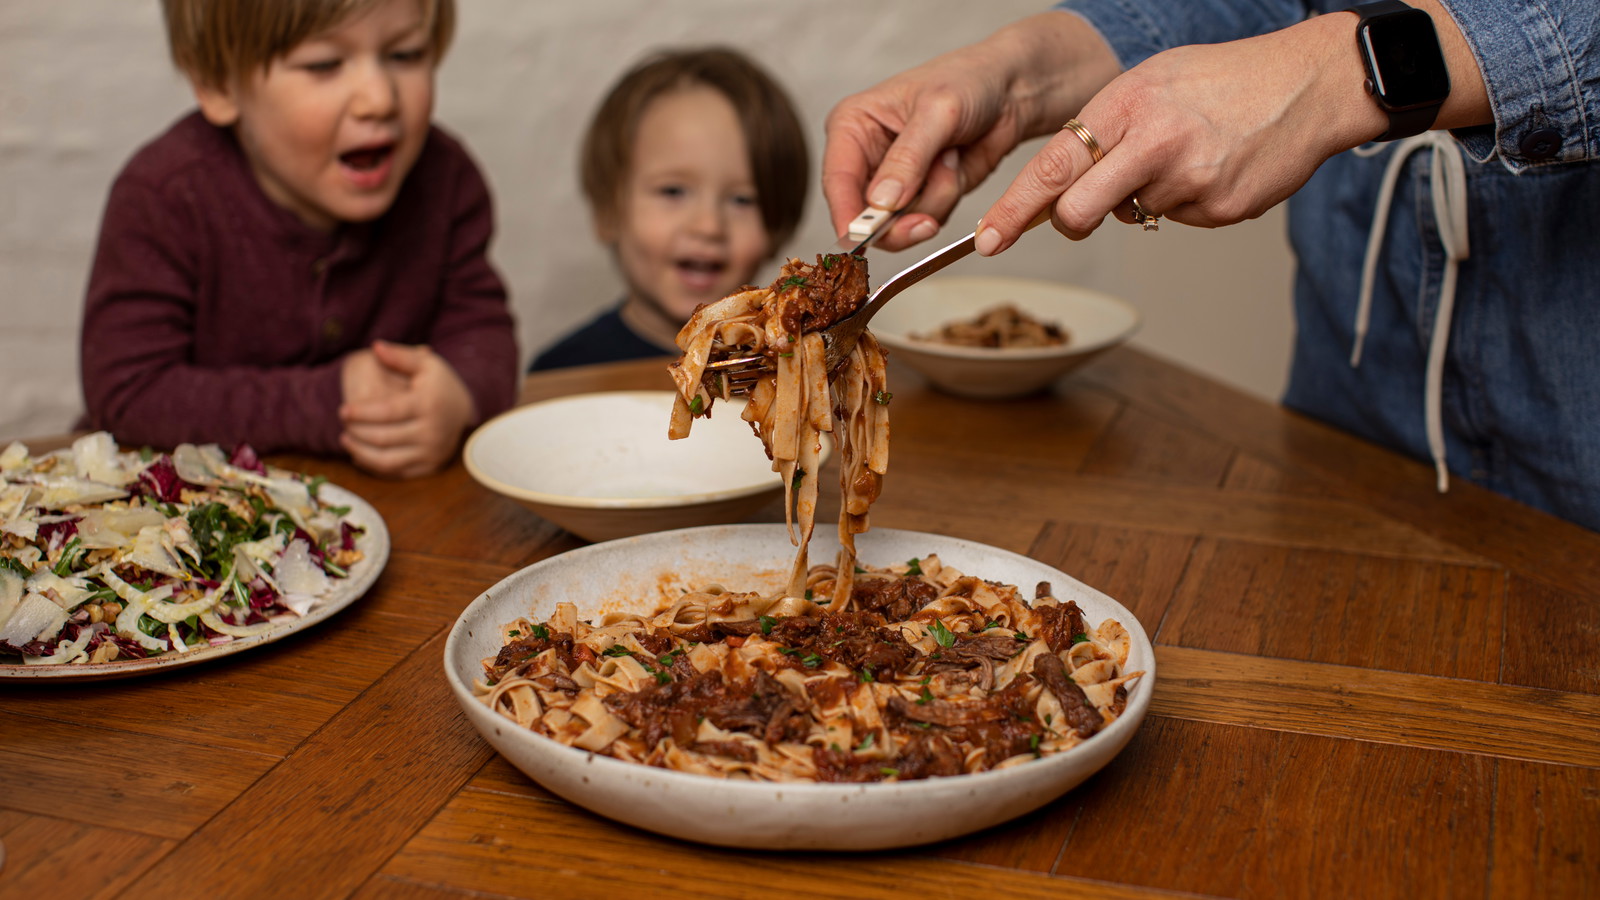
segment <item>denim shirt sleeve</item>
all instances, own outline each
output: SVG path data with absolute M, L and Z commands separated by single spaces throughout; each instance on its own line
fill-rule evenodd
M 1463 33 L 1482 71 L 1496 124 L 1454 132 L 1470 155 L 1482 163 L 1498 156 L 1508 169 L 1519 172 L 1531 166 L 1591 160 L 1600 157 L 1600 12 L 1600 4 L 1590 0 L 1526 0 L 1512 4 L 1499 0 L 1441 0 Z
M 1063 0 L 1054 8 L 1076 13 L 1088 21 L 1106 40 L 1125 69 L 1131 68 L 1160 51 L 1183 45 L 1229 41 L 1284 28 L 1306 19 L 1310 5 L 1302 0 Z

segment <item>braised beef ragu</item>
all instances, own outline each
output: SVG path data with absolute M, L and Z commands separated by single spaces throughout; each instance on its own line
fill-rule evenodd
M 602 626 L 561 618 L 573 632 L 520 620 L 496 656 L 485 662 L 486 692 L 521 683 L 537 692 L 533 705 L 556 710 L 588 735 L 613 718 L 612 730 L 587 749 L 604 753 L 612 742 L 628 741 L 627 759 L 662 766 L 686 752 L 754 772 L 774 759 L 805 760 L 805 778 L 837 782 L 902 780 L 959 774 L 1062 749 L 1097 733 L 1127 706 L 1126 674 L 1105 675 L 1105 660 L 1119 665 L 1127 656 L 1126 631 L 1110 621 L 1091 634 L 1076 603 L 1057 603 L 1043 582 L 1030 609 L 1012 587 L 961 575 L 932 557 L 894 569 L 864 569 L 853 582 L 850 608 L 833 610 L 830 601 L 789 600 L 780 616 L 769 599 L 750 606 L 759 595 L 721 592 L 686 598 L 653 618 L 627 617 Z M 1101 664 L 1084 685 L 1074 679 L 1074 670 L 1096 660 Z M 812 572 L 818 596 L 831 596 L 814 572 L 832 572 L 825 565 Z M 863 701 L 877 711 L 859 719 Z
M 821 329 L 854 313 L 868 297 L 868 275 L 865 260 L 855 255 L 827 254 L 818 256 L 816 264 L 807 264 L 793 258 L 784 265 L 772 289 L 777 292 L 796 291 L 800 300 L 785 307 L 782 325 L 787 334 L 794 335 Z

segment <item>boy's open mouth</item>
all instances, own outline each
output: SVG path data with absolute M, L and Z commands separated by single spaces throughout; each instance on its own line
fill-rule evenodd
M 341 154 L 339 158 L 343 164 L 358 172 L 366 172 L 374 170 L 380 166 L 392 155 L 393 146 L 387 146 L 362 148 Z
M 688 273 L 715 275 L 721 273 L 726 267 L 725 263 L 718 261 L 687 259 L 681 259 L 676 262 L 678 267 Z

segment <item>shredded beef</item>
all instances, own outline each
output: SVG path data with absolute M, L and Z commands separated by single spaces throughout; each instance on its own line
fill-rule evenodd
M 807 264 L 793 258 L 783 266 L 771 289 L 778 293 L 790 290 L 798 291 L 799 301 L 786 305 L 782 325 L 786 333 L 797 336 L 801 333 L 820 329 L 854 313 L 868 297 L 868 280 L 866 259 L 855 255 L 828 254 L 818 255 L 816 264 Z
M 1035 659 L 1032 674 L 1054 694 L 1062 706 L 1069 723 L 1080 737 L 1088 738 L 1100 730 L 1104 723 L 1102 715 L 1090 702 L 1081 687 L 1071 679 L 1059 657 L 1052 653 L 1040 653 Z
M 858 609 L 875 611 L 889 621 L 903 621 L 938 597 L 938 587 L 918 577 L 912 576 L 903 579 L 872 577 L 858 579 L 852 592 L 852 601 Z
M 1081 611 L 1074 600 L 1058 605 L 1042 605 L 1034 607 L 1043 622 L 1042 633 L 1039 637 L 1043 637 L 1053 653 L 1061 653 L 1070 648 L 1077 635 L 1086 634 L 1086 628 Z

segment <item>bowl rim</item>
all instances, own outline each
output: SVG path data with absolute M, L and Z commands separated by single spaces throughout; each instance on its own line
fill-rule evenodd
M 615 390 L 567 394 L 521 405 L 494 416 L 474 429 L 462 448 L 463 464 L 473 478 L 480 484 L 498 493 L 527 502 L 565 508 L 604 510 L 615 509 L 632 510 L 692 507 L 733 500 L 783 488 L 781 477 L 773 471 L 771 481 L 712 491 L 653 497 L 585 497 L 545 492 L 508 483 L 488 474 L 475 460 L 474 451 L 486 434 L 497 425 L 541 407 L 583 398 L 632 396 L 654 398 L 675 396 L 671 390 Z M 824 462 L 832 455 L 832 440 L 825 434 L 819 460 Z M 667 424 L 663 419 L 663 435 Z
M 1118 296 L 1062 281 L 1014 276 L 938 276 L 925 280 L 929 284 L 1000 283 L 1043 285 L 1090 297 L 1126 313 L 1129 318 L 1128 324 L 1116 333 L 1094 342 L 1043 347 L 1007 348 L 970 347 L 914 338 L 908 334 L 872 330 L 875 337 L 882 343 L 899 350 L 908 349 L 936 356 L 987 361 L 1033 361 L 1076 356 L 1096 352 L 1126 341 L 1142 328 L 1142 315 L 1132 303 Z
M 455 671 L 455 659 L 467 638 L 467 617 L 474 607 L 502 594 L 501 585 L 531 569 L 564 557 L 569 558 L 611 552 L 609 545 L 638 538 L 592 544 L 552 556 L 515 571 L 481 593 L 464 607 L 447 633 L 442 662 L 449 688 L 463 707 L 482 713 L 486 720 L 512 724 L 499 736 L 508 741 L 527 741 L 566 760 L 568 765 L 594 766 L 627 777 L 644 774 L 682 790 L 713 787 L 721 791 L 766 795 L 774 791 L 823 797 L 871 794 L 902 798 L 980 789 L 998 781 L 1035 776 L 1090 758 L 1108 745 L 1117 745 L 1118 751 L 1142 725 L 1150 706 L 1158 666 L 1154 646 L 1141 622 L 1122 603 L 1051 565 L 1004 548 L 972 540 L 907 529 L 880 528 L 871 532 L 971 544 L 990 552 L 1018 558 L 1061 574 L 1113 607 L 1112 616 L 1122 623 L 1149 661 L 1143 674 L 1129 693 L 1123 713 L 1093 737 L 1062 752 L 1019 765 L 958 775 L 888 782 L 856 783 L 852 782 L 748 781 L 646 766 L 561 743 L 530 729 L 521 728 L 483 704 Z M 641 536 L 674 535 L 734 528 L 784 528 L 781 524 L 747 524 L 699 526 Z

